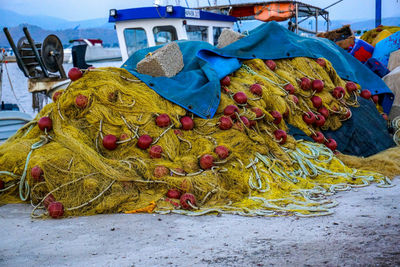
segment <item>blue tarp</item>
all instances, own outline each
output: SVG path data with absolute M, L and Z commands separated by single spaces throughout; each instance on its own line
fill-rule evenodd
M 149 53 L 160 47 L 153 47 L 140 50 L 133 54 L 122 66 L 148 85 L 160 95 L 203 118 L 210 118 L 214 116 L 219 104 L 221 91 L 219 81 L 221 77 L 232 72 L 241 66 L 239 59 L 249 59 L 253 58 L 270 59 L 290 58 L 295 57 L 325 58 L 330 61 L 340 77 L 357 82 L 364 88 L 370 90 L 374 94 L 393 94 L 381 79 L 347 52 L 328 39 L 302 37 L 292 32 L 275 22 L 269 22 L 261 25 L 255 29 L 247 36 L 224 48 L 219 49 L 205 42 L 187 41 L 181 41 L 177 42 L 182 52 L 185 66 L 182 71 L 172 78 L 160 77 L 154 77 L 136 72 L 136 64 Z M 388 112 L 392 106 L 390 102 L 384 105 L 384 111 Z

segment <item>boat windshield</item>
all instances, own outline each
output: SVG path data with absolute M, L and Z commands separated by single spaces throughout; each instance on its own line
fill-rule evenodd
M 203 41 L 208 42 L 208 27 L 206 26 L 200 26 L 190 25 L 186 25 L 186 30 L 188 39 L 192 41 Z
M 168 43 L 169 43 L 178 39 L 177 37 L 177 33 L 175 27 L 171 26 L 157 26 L 153 28 L 153 31 L 155 43 L 157 45 L 162 45 Z
M 148 46 L 148 41 L 147 39 L 145 30 L 142 28 L 126 28 L 128 29 L 124 29 L 124 36 L 128 54 L 128 56 L 132 56 L 131 55 L 138 50 L 149 47 Z

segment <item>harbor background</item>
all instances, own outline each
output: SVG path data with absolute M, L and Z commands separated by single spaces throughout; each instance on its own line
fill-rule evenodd
M 19 108 L 33 117 L 37 114 L 37 111 L 34 111 L 32 107 L 32 94 L 28 92 L 28 80 L 15 62 L 11 62 L 6 64 L 3 63 L 3 73 L 2 96 L 1 100 L 5 103 L 13 103 L 18 104 Z M 122 61 L 105 61 L 107 62 L 102 62 L 88 63 L 96 67 L 119 67 L 122 65 Z M 66 63 L 62 65 L 67 73 L 73 66 L 73 64 Z M 7 76 L 7 71 L 11 81 L 12 86 L 11 88 L 10 82 Z M 12 87 L 13 87 L 16 97 L 14 95 L 12 91 Z M 49 104 L 52 100 L 48 98 L 47 100 Z

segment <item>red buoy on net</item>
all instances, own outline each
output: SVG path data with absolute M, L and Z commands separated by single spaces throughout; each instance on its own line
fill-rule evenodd
M 298 104 L 299 100 L 297 96 L 295 95 L 289 95 L 288 98 L 296 104 Z
M 259 108 L 258 107 L 255 107 L 251 108 L 251 111 L 255 113 L 257 119 L 258 118 L 259 118 L 263 116 L 264 115 L 263 111 Z
M 325 136 L 324 138 L 324 136 L 321 132 L 317 131 L 316 133 L 311 136 L 314 141 L 318 143 L 324 143 Z
M 164 166 L 160 165 L 161 166 L 156 166 L 153 172 L 153 174 L 156 178 L 160 178 L 166 176 L 170 174 L 170 172 L 168 168 Z
M 104 136 L 102 141 L 103 145 L 103 147 L 107 149 L 108 150 L 114 150 L 116 149 L 118 145 L 117 144 L 117 137 L 111 134 Z
M 219 120 L 219 128 L 222 130 L 226 130 L 230 129 L 233 125 L 232 119 L 230 117 L 226 116 L 221 116 Z
M 322 100 L 319 96 L 315 96 L 315 95 L 311 97 L 311 101 L 314 107 L 317 108 L 318 108 L 322 106 Z
M 325 117 L 326 120 L 328 118 L 330 114 L 329 110 L 325 107 L 321 107 L 318 109 L 318 113 L 319 113 Z
M 182 208 L 187 210 L 192 209 L 192 206 L 196 206 L 196 199 L 194 195 L 190 193 L 186 193 L 182 195 L 180 199 L 180 203 Z M 189 205 L 189 201 L 190 203 L 192 205 Z
M 375 104 L 378 104 L 379 98 L 379 96 L 378 95 L 374 95 L 373 94 L 372 99 Z
M 284 130 L 278 129 L 273 132 L 275 133 L 273 133 L 277 141 L 278 139 L 279 143 L 280 144 L 284 144 L 286 142 L 287 138 L 287 134 Z
M 69 79 L 71 79 L 71 81 L 75 81 L 82 77 L 83 74 L 79 68 L 75 67 L 74 67 L 69 70 L 68 75 Z
M 233 99 L 239 104 L 246 104 L 247 102 L 247 95 L 243 92 L 238 92 L 234 94 Z
M 249 119 L 248 118 L 244 116 L 240 116 L 240 119 L 247 128 L 249 128 L 251 124 L 250 123 Z
M 320 65 L 322 67 L 326 67 L 326 61 L 322 58 L 318 58 L 317 60 L 316 58 L 316 63 Z
M 285 85 L 283 88 L 290 94 L 294 94 L 295 92 L 295 88 L 292 84 L 288 83 L 290 84 Z
M 151 147 L 149 151 L 149 154 L 151 158 L 161 158 L 163 150 L 161 146 L 157 145 L 155 145 Z
M 171 122 L 170 118 L 168 114 L 159 114 L 161 115 L 157 116 L 156 121 L 156 125 L 159 127 L 165 127 L 169 126 Z
M 345 86 L 347 91 L 350 93 L 357 90 L 357 85 L 353 82 L 347 82 Z
M 315 115 L 315 120 L 314 125 L 317 127 L 322 127 L 325 123 L 326 121 L 324 116 L 320 114 L 316 114 L 318 115 Z
M 55 201 L 56 201 L 54 196 L 51 194 L 49 195 L 43 200 L 43 205 L 45 206 L 46 210 L 50 204 Z
M 194 127 L 194 122 L 189 116 L 185 116 L 181 118 L 180 117 L 181 127 L 184 130 L 192 130 Z
M 50 203 L 48 207 L 48 211 L 50 216 L 53 218 L 59 218 L 63 216 L 64 212 L 64 208 L 62 203 L 55 201 L 51 203 Z
M 229 105 L 225 107 L 224 111 L 224 115 L 229 116 L 233 119 L 237 118 L 236 117 L 236 113 L 239 113 L 239 108 L 235 105 Z
M 81 94 L 77 96 L 75 100 L 75 103 L 77 107 L 82 109 L 86 108 L 86 107 L 88 103 L 88 99 L 85 95 L 81 95 Z
M 60 96 L 61 96 L 63 92 L 61 91 L 57 91 L 53 94 L 52 98 L 53 102 L 56 102 Z
M 228 157 L 230 152 L 228 148 L 224 146 L 220 145 L 222 146 L 217 146 L 214 151 L 218 156 L 220 159 L 224 159 Z
M 270 70 L 274 71 L 276 68 L 276 63 L 272 60 L 265 60 L 265 63 Z
M 310 90 L 311 86 L 311 82 L 309 78 L 305 77 L 303 77 L 299 80 L 301 80 L 300 83 L 300 87 L 301 89 L 306 91 Z
M 336 87 L 332 92 L 332 96 L 336 98 L 337 99 L 341 99 L 345 94 L 345 89 L 344 91 L 343 87 Z
M 230 77 L 229 76 L 225 76 L 220 82 L 221 85 L 224 86 L 229 86 L 231 82 L 230 79 Z
M 333 151 L 335 151 L 337 149 L 337 145 L 336 141 L 332 138 L 328 138 L 326 142 L 325 140 L 325 145 L 330 149 Z
M 137 147 L 139 147 L 141 149 L 145 150 L 150 147 L 150 146 L 153 141 L 152 137 L 151 137 L 148 135 L 143 135 L 141 136 L 140 136 L 137 143 Z
M 35 166 L 31 169 L 31 176 L 35 181 L 39 181 L 43 180 L 43 177 L 44 173 L 42 169 L 38 166 L 37 165 Z
M 200 157 L 199 163 L 200 167 L 204 170 L 211 169 L 213 166 L 214 161 L 214 157 L 213 156 L 209 154 L 206 154 Z
M 280 112 L 275 110 L 269 112 L 274 119 L 273 123 L 277 125 L 281 123 L 282 120 L 282 116 Z
M 169 189 L 166 194 L 167 197 L 169 198 L 176 199 L 180 199 L 181 195 L 182 195 L 181 192 L 177 189 Z
M 252 84 L 250 87 L 250 92 L 254 94 L 254 95 L 261 96 L 262 96 L 262 88 L 260 84 L 254 83 L 256 84 Z
M 370 99 L 372 95 L 370 91 L 366 89 L 364 91 L 363 89 L 360 95 L 362 97 L 366 99 Z
M 324 86 L 324 82 L 321 80 L 317 79 L 312 81 L 312 85 L 311 85 L 313 90 L 317 92 L 321 92 L 323 90 Z
M 44 131 L 45 130 L 50 131 L 52 128 L 52 121 L 50 117 L 44 116 L 46 117 L 41 117 L 38 122 L 38 126 L 40 130 Z
M 302 117 L 304 122 L 309 125 L 313 124 L 315 122 L 316 118 L 314 113 L 310 111 L 305 113 L 304 113 Z

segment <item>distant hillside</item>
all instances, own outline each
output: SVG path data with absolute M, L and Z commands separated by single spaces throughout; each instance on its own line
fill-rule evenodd
M 24 36 L 22 28 L 26 25 L 33 39 L 38 42 L 42 42 L 46 36 L 50 34 L 54 34 L 58 36 L 63 44 L 64 48 L 69 45 L 69 41 L 73 39 L 84 38 L 88 38 L 99 39 L 103 40 L 103 44 L 107 46 L 119 46 L 116 32 L 114 29 L 96 28 L 79 29 L 53 30 L 46 30 L 34 25 L 21 24 L 20 26 L 8 28 L 14 40 L 16 45 L 20 38 Z M 0 47 L 9 47 L 8 41 L 2 31 L 0 34 Z
M 15 27 L 21 24 L 26 24 L 35 25 L 48 30 L 58 30 L 78 28 L 82 29 L 91 28 L 105 28 L 112 29 L 114 24 L 108 22 L 108 18 L 106 17 L 97 19 L 93 19 L 80 21 L 69 21 L 67 20 L 49 16 L 28 16 L 24 15 L 11 11 L 0 8 L 0 25 L 3 27 Z M 105 16 L 108 14 L 106 12 Z

